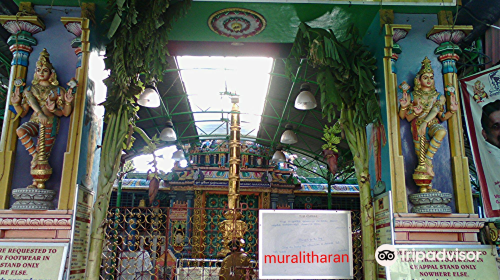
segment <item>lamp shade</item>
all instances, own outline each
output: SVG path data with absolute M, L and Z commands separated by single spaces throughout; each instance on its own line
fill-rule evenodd
M 277 150 L 274 154 L 271 160 L 272 162 L 276 163 L 285 162 L 286 160 L 286 158 L 284 154 L 281 150 Z
M 140 105 L 144 107 L 155 108 L 160 106 L 160 98 L 158 93 L 154 87 L 152 86 L 146 86 L 145 90 L 142 92 L 137 102 Z
M 301 87 L 300 92 L 295 101 L 294 107 L 299 110 L 309 110 L 313 109 L 317 107 L 317 103 L 315 98 L 313 94 L 310 92 L 310 88 L 309 84 L 302 84 Z
M 171 121 L 167 121 L 166 127 L 161 131 L 160 135 L 160 139 L 163 141 L 176 141 L 177 139 L 176 134 L 173 128 L 173 125 Z
M 172 156 L 172 159 L 176 161 L 181 161 L 185 159 L 185 157 L 183 151 L 179 150 L 178 150 L 174 152 Z
M 287 125 L 286 127 L 285 125 L 285 130 L 282 135 L 280 141 L 281 143 L 285 144 L 289 144 L 289 145 L 297 143 L 298 141 L 297 135 L 293 132 L 293 128 L 291 125 Z

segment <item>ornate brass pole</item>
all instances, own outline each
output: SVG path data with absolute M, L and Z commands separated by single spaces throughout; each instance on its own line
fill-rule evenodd
M 241 159 L 240 154 L 241 150 L 240 133 L 240 125 L 239 98 L 233 96 L 231 99 L 233 104 L 232 105 L 229 150 L 230 148 L 229 168 L 229 179 L 228 202 L 228 210 L 222 215 L 227 219 L 218 225 L 223 236 L 223 248 L 219 253 L 219 257 L 224 257 L 230 252 L 229 245 L 230 241 L 242 239 L 247 229 L 247 226 L 245 222 L 241 221 L 242 214 L 236 210 L 239 206 L 240 169 L 240 165 Z

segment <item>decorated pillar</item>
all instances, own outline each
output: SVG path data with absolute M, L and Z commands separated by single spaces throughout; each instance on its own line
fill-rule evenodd
M 9 200 L 16 152 L 17 136 L 15 131 L 19 125 L 20 120 L 13 111 L 8 108 L 14 105 L 10 101 L 15 88 L 14 81 L 20 81 L 26 83 L 28 62 L 29 57 L 32 51 L 32 47 L 37 45 L 37 40 L 32 36 L 46 29 L 41 19 L 37 15 L 29 16 L 9 16 L 1 15 L 0 22 L 7 31 L 13 35 L 9 37 L 7 42 L 13 55 L 13 59 L 11 65 L 11 75 L 9 81 L 9 88 L 7 98 L 7 104 L 5 112 L 4 121 L 0 143 L 0 182 L 0 208 L 7 209 L 9 205 Z M 19 90 L 24 90 L 22 83 Z
M 240 170 L 241 157 L 240 124 L 239 97 L 231 97 L 232 104 L 231 117 L 230 136 L 229 147 L 230 151 L 229 166 L 229 173 L 228 210 L 222 215 L 227 219 L 218 224 L 223 237 L 223 249 L 217 254 L 223 258 L 231 252 L 230 245 L 233 241 L 238 242 L 243 239 L 244 235 L 247 230 L 247 226 L 245 222 L 241 221 L 242 216 L 241 211 L 238 211 L 239 206 Z M 224 266 L 220 269 L 224 269 Z
M 204 241 L 205 239 L 205 231 L 204 233 L 205 225 L 205 216 L 206 214 L 204 210 L 204 206 L 205 196 L 204 192 L 200 190 L 196 190 L 194 200 L 194 212 L 192 220 L 193 231 L 192 234 L 192 249 L 194 258 L 203 258 L 204 256 L 203 252 L 205 247 Z
M 270 201 L 270 193 L 266 192 L 262 192 L 261 194 L 262 204 L 261 208 L 264 209 L 269 209 L 271 208 Z
M 172 191 L 169 192 L 169 207 L 173 207 L 177 197 L 177 192 L 172 190 Z
M 279 198 L 279 194 L 277 193 L 271 193 L 270 197 L 272 198 L 270 198 L 271 204 L 271 209 L 277 209 L 278 202 Z
M 458 103 L 458 87 L 456 63 L 463 52 L 458 45 L 466 35 L 472 31 L 473 27 L 469 26 L 435 25 L 427 35 L 427 38 L 438 44 L 435 53 L 442 64 L 442 69 L 444 84 L 447 94 L 447 108 L 450 108 L 450 104 L 451 100 L 448 96 L 455 94 Z M 454 118 L 449 118 L 448 122 L 453 178 L 453 184 L 455 197 L 456 209 L 458 213 L 474 213 L 469 175 L 468 160 L 465 154 L 463 132 L 462 128 L 461 107 L 459 105 Z
M 191 238 L 191 232 L 190 234 L 191 228 L 191 224 L 190 222 L 192 218 L 193 213 L 194 197 L 194 191 L 188 191 L 186 192 L 187 208 L 187 214 L 186 233 L 186 238 Z
M 71 209 L 74 201 L 74 188 L 77 184 L 80 152 L 82 143 L 82 132 L 84 124 L 86 92 L 87 88 L 89 60 L 90 54 L 90 39 L 89 18 L 62 17 L 61 20 L 67 31 L 76 36 L 71 42 L 71 47 L 75 49 L 75 53 L 77 57 L 75 75 L 78 85 L 75 96 L 73 113 L 70 120 L 70 128 L 68 138 L 68 146 L 66 150 L 61 180 L 61 186 L 73 186 L 71 187 L 61 188 L 59 199 L 59 209 Z M 94 152 L 87 154 L 86 162 L 87 175 L 91 171 L 93 162 Z M 89 180 L 85 180 L 89 188 L 88 181 Z
M 291 209 L 295 209 L 293 208 L 295 196 L 294 194 L 288 194 L 287 197 L 287 201 L 290 208 Z
M 385 98 L 387 102 L 386 110 L 388 131 L 392 131 L 395 133 L 389 133 L 388 136 L 390 167 L 392 171 L 391 182 L 393 196 L 394 212 L 408 213 L 406 185 L 404 175 L 404 159 L 402 153 L 400 128 L 400 119 L 398 116 L 398 95 L 397 70 L 396 63 L 399 57 L 402 53 L 402 50 L 398 43 L 400 40 L 404 39 L 411 29 L 411 25 L 389 24 L 385 24 L 385 30 L 384 67 L 386 87 L 386 94 Z

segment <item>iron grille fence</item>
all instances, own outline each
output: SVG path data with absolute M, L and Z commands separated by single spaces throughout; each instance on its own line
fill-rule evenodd
M 219 275 L 222 259 L 218 254 L 222 249 L 222 235 L 219 231 L 218 223 L 225 219 L 222 215 L 226 208 L 192 208 L 160 207 L 111 207 L 107 213 L 105 237 L 101 267 L 101 279 L 140 280 L 204 280 L 221 279 Z M 242 221 L 246 222 L 249 230 L 245 235 L 246 243 L 243 249 L 251 260 L 250 265 L 238 268 L 243 278 L 230 278 L 234 279 L 257 279 L 258 271 L 258 208 L 248 208 L 241 211 L 243 215 Z M 352 230 L 354 279 L 363 279 L 360 216 L 359 211 L 351 211 Z

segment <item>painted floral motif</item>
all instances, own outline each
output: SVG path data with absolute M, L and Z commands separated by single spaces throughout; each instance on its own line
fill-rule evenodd
M 266 26 L 266 21 L 263 16 L 253 11 L 245 9 L 232 8 L 222 10 L 215 13 L 209 18 L 208 24 L 211 30 L 220 35 L 237 39 L 255 36 L 264 30 Z

